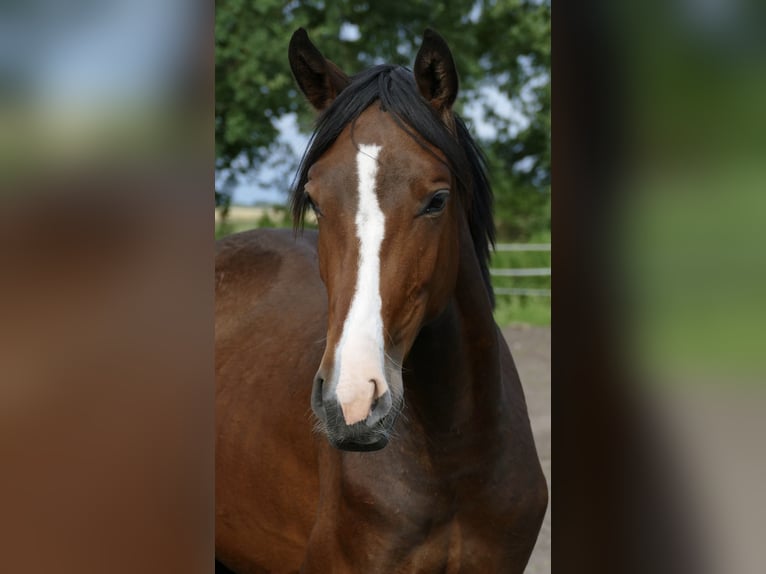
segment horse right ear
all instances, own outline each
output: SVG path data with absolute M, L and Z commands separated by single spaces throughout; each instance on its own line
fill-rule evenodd
M 289 58 L 291 69 L 299 87 L 314 108 L 320 112 L 327 108 L 337 96 L 350 82 L 349 77 L 332 62 L 326 59 L 310 40 L 305 29 L 299 28 L 292 36 L 289 46 Z
M 445 40 L 436 32 L 430 28 L 425 30 L 422 43 L 415 60 L 414 69 L 414 74 L 417 85 L 422 96 L 442 117 L 449 126 L 451 122 L 451 110 L 457 96 L 459 83 L 458 76 L 451 52 Z

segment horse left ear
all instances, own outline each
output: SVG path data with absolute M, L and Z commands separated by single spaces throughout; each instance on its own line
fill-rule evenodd
M 298 28 L 291 37 L 288 56 L 291 68 L 299 87 L 316 111 L 321 112 L 329 106 L 337 96 L 350 82 L 348 76 L 334 63 L 326 59 L 310 40 L 304 28 Z
M 414 68 L 414 74 L 420 93 L 442 117 L 446 119 L 455 101 L 458 91 L 459 80 L 452 55 L 446 41 L 436 32 L 429 28 L 424 31 L 422 44 L 416 58 Z

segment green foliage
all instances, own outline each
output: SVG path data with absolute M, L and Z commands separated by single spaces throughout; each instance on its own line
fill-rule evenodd
M 505 241 L 530 241 L 533 236 L 550 231 L 550 184 L 536 186 L 528 180 L 527 174 L 511 173 L 508 165 L 514 163 L 502 155 L 498 156 L 498 148 L 503 144 L 496 143 L 486 147 L 495 201 L 494 212 L 498 237 Z M 545 174 L 549 173 L 549 167 L 545 167 Z
M 438 30 L 449 42 L 462 80 L 457 112 L 480 109 L 495 129 L 495 134 L 481 141 L 489 160 L 495 191 L 500 237 L 507 240 L 524 240 L 549 227 L 550 179 L 550 3 L 521 0 L 455 0 L 448 3 L 417 0 L 390 0 L 374 3 L 358 0 L 314 0 L 287 3 L 275 0 L 217 0 L 216 5 L 216 169 L 235 173 L 258 169 L 267 158 L 280 151 L 274 121 L 286 113 L 297 113 L 302 131 L 310 132 L 313 115 L 294 85 L 287 58 L 287 47 L 293 30 L 303 26 L 323 53 L 350 74 L 382 61 L 411 66 L 426 26 Z M 510 99 L 528 120 L 528 125 L 518 125 L 514 119 L 498 112 L 497 97 L 487 97 L 488 91 Z M 358 39 L 340 39 L 343 26 L 358 29 Z

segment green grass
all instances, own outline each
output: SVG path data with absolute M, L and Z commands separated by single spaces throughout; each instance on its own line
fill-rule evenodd
M 551 321 L 551 310 L 550 297 L 539 297 L 507 295 L 496 295 L 496 306 L 494 312 L 495 321 L 501 326 L 505 326 L 511 324 L 526 324 L 544 326 L 550 325 Z
M 288 211 L 285 207 L 275 206 L 271 208 L 275 213 L 273 217 L 265 214 L 258 218 L 250 219 L 239 219 L 235 220 L 231 219 L 220 220 L 216 222 L 215 233 L 215 238 L 219 239 L 228 235 L 252 229 L 263 228 L 292 228 L 292 218 Z M 307 222 L 305 226 L 309 228 L 313 227 L 311 223 Z
M 538 325 L 551 325 L 551 297 L 539 296 L 527 296 L 496 294 L 496 306 L 494 314 L 496 322 L 502 326 L 515 323 L 520 323 Z M 491 266 L 495 268 L 510 268 L 514 269 L 529 268 L 547 268 L 551 266 L 551 253 L 542 251 L 529 251 L 517 252 L 496 252 L 492 255 Z M 492 282 L 494 287 L 542 289 L 551 289 L 551 277 L 500 277 L 494 276 Z M 550 243 L 550 232 L 535 235 L 528 243 Z

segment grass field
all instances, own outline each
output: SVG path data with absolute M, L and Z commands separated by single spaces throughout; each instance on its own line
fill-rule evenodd
M 290 228 L 292 224 L 291 218 L 285 207 L 250 207 L 232 206 L 225 221 L 216 213 L 216 239 L 235 233 L 255 228 L 272 227 Z M 502 326 L 513 324 L 551 325 L 551 298 L 542 296 L 501 295 L 496 294 L 495 320 Z M 550 267 L 550 252 L 495 252 L 492 257 L 492 268 L 535 268 Z M 493 286 L 500 287 L 531 288 L 550 289 L 551 277 L 493 277 Z M 550 243 L 550 233 L 531 238 L 531 243 Z M 312 223 L 308 222 L 306 227 L 313 227 Z
M 541 296 L 527 296 L 496 294 L 495 320 L 502 326 L 519 323 L 535 325 L 551 325 L 551 297 Z M 495 252 L 492 257 L 491 266 L 495 268 L 509 268 L 513 269 L 534 268 L 549 268 L 551 264 L 551 253 L 534 251 L 522 252 Z M 551 276 L 546 277 L 493 277 L 493 287 L 503 287 L 546 289 L 551 289 Z M 550 233 L 534 237 L 529 243 L 550 243 Z

